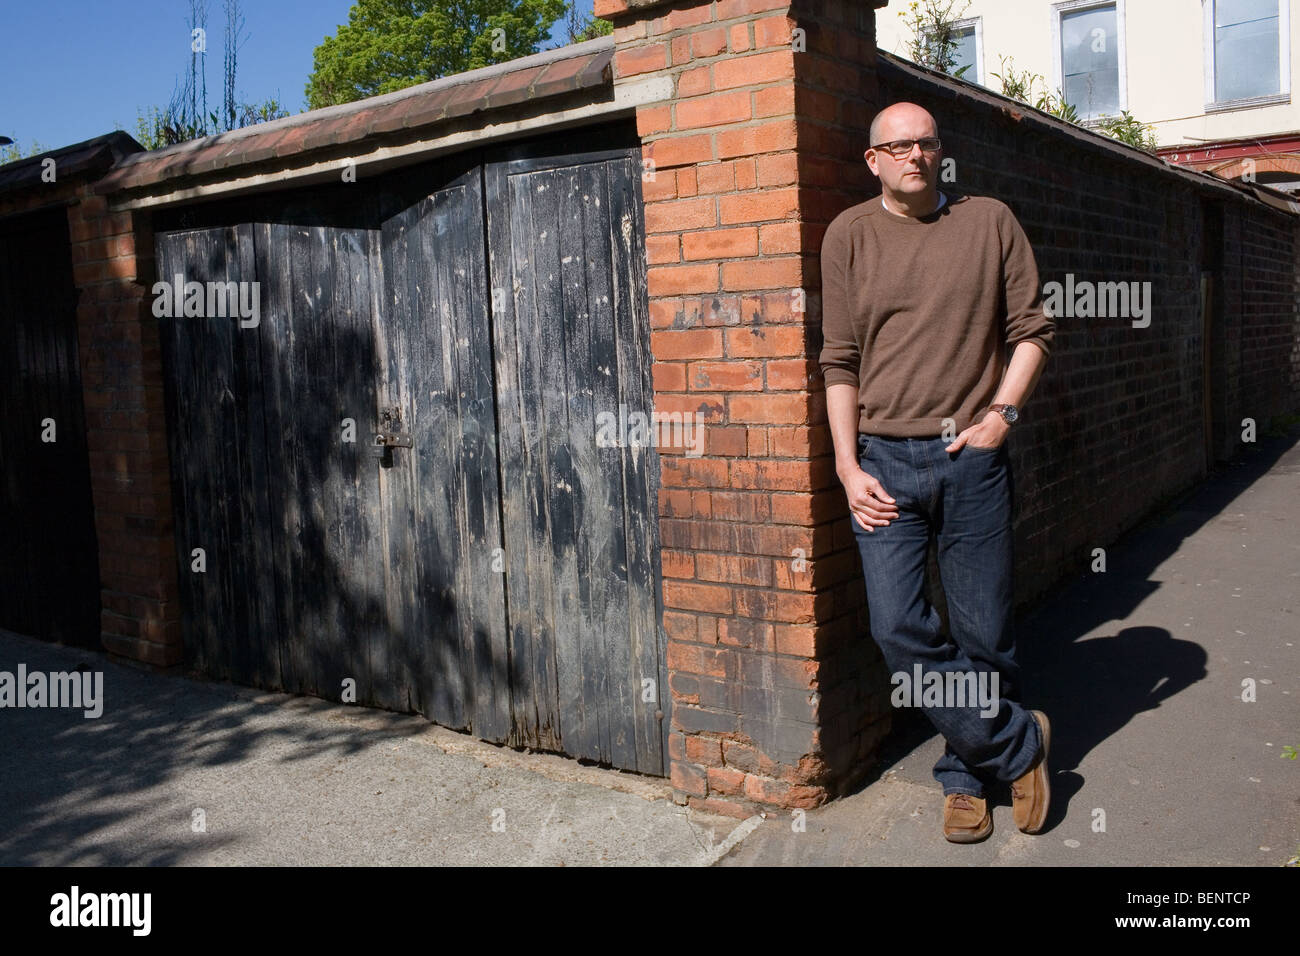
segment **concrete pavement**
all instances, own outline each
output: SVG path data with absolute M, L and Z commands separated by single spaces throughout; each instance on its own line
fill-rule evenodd
M 722 861 L 724 865 L 804 864 L 855 865 L 1281 865 L 1300 852 L 1300 761 L 1283 758 L 1283 746 L 1300 744 L 1300 431 L 1292 427 L 1289 437 L 1264 440 L 1107 549 L 1107 570 L 1063 583 L 1021 619 L 1018 628 L 1027 704 L 1045 711 L 1052 720 L 1052 806 L 1045 831 L 1031 837 L 1014 828 L 1009 796 L 992 801 L 995 832 L 979 845 L 951 845 L 941 836 L 942 794 L 930 771 L 942 752 L 942 742 L 920 711 L 901 710 L 878 770 L 861 790 L 809 814 L 805 832 L 794 832 L 789 816 L 770 818 Z M 1255 702 L 1243 702 L 1243 681 L 1253 681 Z
M 143 671 L 111 661 L 105 656 L 0 632 L 0 671 L 66 671 L 81 665 L 104 672 L 104 711 L 97 720 L 67 709 L 0 709 L 0 865 L 708 865 L 726 848 L 720 845 L 739 820 L 696 813 L 674 804 L 666 781 L 584 766 L 563 757 L 499 748 L 411 716 Z
M 97 719 L 58 709 L 0 709 L 0 865 L 231 865 L 235 864 L 838 865 L 1279 865 L 1296 855 L 1300 839 L 1300 762 L 1281 758 L 1284 745 L 1300 746 L 1300 534 L 1300 428 L 1287 438 L 1264 441 L 1166 511 L 1108 548 L 1108 571 L 1065 583 L 1022 620 L 1020 631 L 1028 701 L 1053 717 L 1052 812 L 1044 834 L 1019 834 L 1006 799 L 994 806 L 995 833 L 981 845 L 951 846 L 940 834 L 941 795 L 929 772 L 943 745 L 921 713 L 902 710 L 875 776 L 855 793 L 808 813 L 801 832 L 785 812 L 743 821 L 689 812 L 673 803 L 666 781 L 584 766 L 562 757 L 502 749 L 408 716 L 147 672 L 95 654 L 0 632 L 0 671 L 60 671 L 82 666 L 104 672 L 105 713 Z M 1253 682 L 1255 702 L 1242 701 L 1243 681 Z

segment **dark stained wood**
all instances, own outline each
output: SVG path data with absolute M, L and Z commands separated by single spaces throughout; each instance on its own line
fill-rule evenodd
M 381 242 L 389 311 L 383 330 L 388 365 L 380 404 L 397 406 L 414 447 L 393 450 L 393 467 L 382 470 L 386 501 L 394 510 L 389 530 L 390 594 L 399 604 L 404 638 L 396 642 L 409 656 L 420 711 L 448 726 L 467 729 L 488 740 L 506 741 L 511 731 L 506 661 L 508 656 L 503 575 L 491 569 L 502 545 L 498 507 L 497 452 L 482 225 L 481 172 L 475 166 L 464 172 L 447 169 L 446 184 L 383 223 Z
M 220 398 L 206 380 L 209 363 L 222 361 L 215 348 L 207 348 L 203 329 L 193 320 L 188 321 L 180 314 L 159 317 L 160 340 L 168 374 L 169 428 L 175 517 L 174 530 L 183 615 L 182 631 L 189 664 L 214 677 L 229 678 L 229 668 L 217 639 L 217 628 L 230 621 L 220 605 L 220 586 L 209 586 L 211 576 L 228 560 L 212 537 L 222 529 L 212 527 L 213 468 L 223 449 L 212 444 L 209 408 Z M 184 233 L 156 237 L 156 260 L 160 276 L 173 276 L 206 269 L 207 257 L 199 254 L 215 237 Z M 193 571 L 193 550 L 203 549 L 205 572 Z
M 498 410 L 503 449 L 518 449 L 517 457 L 502 455 L 503 509 L 511 567 L 509 583 L 514 705 L 517 726 L 528 736 L 559 739 L 564 752 L 650 773 L 663 773 L 668 716 L 664 652 L 658 603 L 657 454 L 655 448 L 597 448 L 595 414 L 619 415 L 619 404 L 648 415 L 652 411 L 644 297 L 644 250 L 639 212 L 639 152 L 619 149 L 558 155 L 530 154 L 527 146 L 492 152 L 486 165 L 491 273 L 512 290 L 495 322 Z M 653 679 L 660 704 L 641 702 L 643 678 Z
M 273 527 L 272 501 L 276 474 L 275 436 L 268 434 L 265 390 L 268 343 L 276 336 L 276 323 L 267 320 L 266 286 L 258 277 L 260 323 L 256 328 L 234 328 L 236 368 L 240 371 L 242 432 L 248 439 L 243 459 L 247 466 L 241 474 L 241 516 L 244 522 L 242 557 L 247 573 L 245 579 L 250 590 L 242 596 L 249 609 L 247 641 L 250 652 L 245 663 L 248 682 L 260 687 L 282 688 L 282 617 L 273 551 L 265 530 Z M 238 275 L 257 277 L 256 230 L 252 225 L 238 226 Z
M 647 773 L 668 774 L 667 751 L 672 712 L 666 661 L 666 635 L 663 629 L 662 574 L 657 515 L 661 465 L 656 448 L 649 448 L 645 454 L 629 453 L 621 456 L 624 499 L 625 557 L 629 666 L 634 685 L 633 721 L 639 769 Z M 609 229 L 611 255 L 609 306 L 616 347 L 620 394 L 630 408 L 653 409 L 653 392 L 649 318 L 646 291 L 646 257 L 641 184 L 642 167 L 639 148 L 608 162 L 608 214 L 603 223 Z M 642 702 L 643 680 L 654 679 L 655 703 Z
M 548 553 L 550 528 L 545 451 L 540 439 L 544 429 L 542 393 L 535 384 L 541 376 L 538 331 L 520 317 L 520 303 L 534 272 L 527 251 L 513 242 L 516 203 L 527 203 L 527 193 L 520 199 L 505 165 L 497 163 L 486 171 L 489 264 L 495 305 L 493 325 L 498 427 L 502 449 L 501 466 L 502 508 L 511 646 L 510 675 L 513 719 L 518 740 L 536 740 L 535 746 L 561 751 L 560 696 L 556 664 L 556 640 L 553 629 L 556 582 Z M 530 219 L 526 207 L 522 213 L 525 223 Z
M 381 583 L 374 577 L 375 481 L 364 446 L 374 418 L 374 366 L 371 344 L 373 298 L 369 287 L 370 237 L 365 230 L 322 231 L 264 224 L 158 234 L 159 273 L 202 282 L 218 279 L 260 283 L 260 323 L 242 328 L 237 317 L 160 319 L 172 439 L 178 558 L 187 609 L 185 632 L 195 667 L 217 676 L 338 699 L 344 678 L 357 679 L 360 700 L 370 679 L 364 644 L 380 627 Z M 189 570 L 194 547 L 207 550 L 208 572 L 201 576 Z M 343 442 L 344 418 L 355 420 L 357 442 Z
M 422 638 L 427 629 L 427 593 L 421 593 L 412 504 L 416 491 L 412 460 L 417 453 L 414 449 L 392 450 L 387 467 L 372 459 L 371 466 L 381 489 L 379 502 L 381 526 L 386 632 L 370 646 L 374 700 L 391 709 L 412 710 L 424 705 L 436 711 L 435 694 L 430 690 L 427 701 L 414 686 L 415 676 L 428 670 L 429 644 Z M 412 216 L 406 211 L 384 222 L 379 245 L 382 274 L 381 295 L 390 320 L 377 323 L 376 336 L 381 371 L 377 388 L 386 405 L 405 406 L 402 377 L 409 358 L 409 345 L 403 331 L 413 319 L 407 273 L 410 256 Z M 366 434 L 372 439 L 379 426 L 379 411 Z M 402 423 L 410 432 L 409 410 L 402 408 Z
M 359 702 L 372 682 L 371 637 L 377 632 L 383 601 L 374 570 L 377 478 L 366 448 L 376 415 L 371 273 L 372 243 L 366 230 L 271 223 L 257 226 L 257 273 L 262 278 L 263 322 L 267 327 L 263 369 L 267 420 L 267 473 L 271 504 L 277 589 L 283 633 L 286 688 L 338 700 L 346 678 L 357 681 Z M 346 418 L 355 420 L 355 442 L 342 441 Z
M 192 396 L 200 392 L 196 378 L 197 346 L 193 334 L 193 327 L 179 316 L 159 316 L 158 321 L 160 348 L 164 372 L 164 386 L 174 519 L 173 534 L 176 555 L 179 595 L 182 610 L 181 627 L 186 664 L 201 672 L 216 676 L 217 669 L 206 643 L 206 592 L 191 572 L 191 552 L 202 536 L 200 489 L 191 477 L 191 469 L 212 453 L 200 436 L 191 407 Z M 170 282 L 176 274 L 183 273 L 190 255 L 183 232 L 170 235 L 159 233 L 155 240 L 156 267 L 160 281 Z
M 357 680 L 357 700 L 368 700 L 373 679 L 371 661 L 374 647 L 386 640 L 385 597 L 378 469 L 368 450 L 377 415 L 376 398 L 379 360 L 374 333 L 381 307 L 375 265 L 378 261 L 378 236 L 372 229 L 338 229 L 333 299 L 336 337 L 333 352 L 333 379 L 337 393 L 337 411 L 333 425 L 339 464 L 335 473 L 336 489 L 333 499 L 342 504 L 336 522 L 333 549 L 346 564 L 350 605 L 338 614 L 339 635 L 350 676 Z M 339 442 L 343 417 L 355 421 L 355 443 Z M 336 698 L 342 687 L 337 686 L 329 696 Z
M 183 632 L 191 665 L 214 676 L 272 687 L 280 686 L 278 620 L 265 531 L 270 499 L 265 478 L 265 432 L 261 402 L 260 329 L 241 329 L 238 317 L 172 315 L 158 318 L 166 376 L 178 569 L 184 607 Z M 178 274 L 187 282 L 254 282 L 252 229 L 242 226 L 159 234 L 156 245 L 159 275 L 169 282 Z M 205 549 L 206 572 L 193 572 L 193 550 Z
M 65 209 L 58 209 L 0 220 L 0 398 L 4 413 L 0 417 L 0 627 L 50 640 L 90 647 L 99 647 L 100 603 L 98 553 L 93 515 L 78 347 L 75 298 Z M 54 418 L 56 442 L 41 441 L 42 421 Z
M 172 213 L 156 221 L 160 273 L 254 278 L 261 283 L 261 326 L 255 330 L 171 322 L 163 335 L 188 647 L 200 669 L 235 680 L 337 699 L 343 678 L 356 678 L 359 703 L 412 711 L 485 739 L 560 752 L 662 775 L 668 723 L 656 528 L 658 461 L 654 448 L 597 448 L 596 415 L 626 407 L 649 415 L 650 375 L 637 147 L 627 139 L 569 134 L 495 150 L 463 154 L 365 183 L 208 205 L 187 225 Z M 412 446 L 393 448 L 382 465 L 367 448 L 389 406 L 396 408 Z M 187 574 L 189 539 L 210 540 L 208 579 Z M 356 421 L 357 444 L 340 442 L 342 419 Z M 642 680 L 654 680 L 659 703 L 641 701 Z

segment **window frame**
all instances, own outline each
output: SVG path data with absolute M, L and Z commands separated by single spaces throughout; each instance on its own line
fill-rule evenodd
M 975 75 L 973 79 L 969 74 L 961 79 L 984 86 L 984 53 L 982 33 L 982 15 L 954 21 L 954 28 L 963 30 L 969 27 L 973 28 L 973 32 L 975 48 L 975 60 L 974 65 Z
M 1220 101 L 1215 99 L 1216 62 L 1215 57 L 1215 5 L 1219 0 L 1202 0 L 1203 18 L 1204 106 L 1204 113 L 1210 113 L 1289 103 L 1291 98 L 1290 81 L 1289 14 L 1290 0 L 1278 0 L 1279 92 L 1259 96 Z
M 1116 37 L 1118 106 L 1114 113 L 1102 113 L 1090 118 L 1080 117 L 1084 126 L 1093 126 L 1109 118 L 1116 118 L 1129 108 L 1127 89 L 1127 53 L 1125 19 L 1125 0 L 1062 0 L 1051 5 L 1051 24 L 1053 67 L 1053 84 L 1050 93 L 1055 96 L 1057 90 L 1064 91 L 1062 36 L 1061 26 L 1063 14 L 1079 12 L 1089 9 L 1115 8 Z
M 973 27 L 975 46 L 975 79 L 969 72 L 964 77 L 954 78 L 984 86 L 984 52 L 982 32 L 982 16 L 957 19 L 951 23 L 955 30 L 964 30 L 969 27 Z

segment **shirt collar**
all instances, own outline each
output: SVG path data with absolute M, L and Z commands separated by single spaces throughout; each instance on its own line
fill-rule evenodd
M 903 216 L 907 214 L 896 211 L 889 206 L 882 192 L 881 199 L 882 205 L 887 211 L 895 215 Z M 946 195 L 940 190 L 938 204 L 930 215 L 942 209 L 946 203 Z

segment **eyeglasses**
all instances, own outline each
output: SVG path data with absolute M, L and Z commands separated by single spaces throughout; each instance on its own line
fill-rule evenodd
M 922 151 L 929 153 L 937 152 L 940 148 L 940 139 L 935 137 L 916 140 L 898 140 L 871 146 L 871 149 L 887 151 L 894 159 L 905 159 L 910 156 L 913 146 L 919 144 Z

